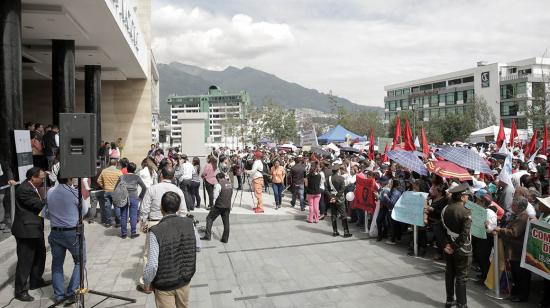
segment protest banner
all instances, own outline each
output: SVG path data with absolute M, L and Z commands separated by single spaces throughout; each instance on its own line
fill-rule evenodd
M 300 133 L 301 146 L 318 146 L 318 142 L 316 132 L 314 128 L 310 130 L 305 130 L 301 132 Z
M 471 210 L 471 219 L 472 217 L 471 232 L 472 236 L 482 239 L 486 239 L 487 237 L 485 223 L 487 219 L 487 214 L 486 209 L 479 205 L 470 201 L 468 201 L 465 206 L 467 208 Z
M 394 207 L 391 216 L 393 219 L 399 221 L 403 223 L 410 224 L 418 226 L 424 226 L 424 208 L 428 194 L 428 193 L 408 191 L 405 191 L 401 196 Z
M 520 266 L 528 270 L 541 276 L 546 279 L 550 279 L 550 225 L 539 221 L 530 221 L 527 226 L 524 239 L 524 242 Z
M 33 161 L 31 141 L 30 134 L 30 130 L 13 130 L 16 150 L 19 181 L 25 180 L 27 170 L 33 167 Z

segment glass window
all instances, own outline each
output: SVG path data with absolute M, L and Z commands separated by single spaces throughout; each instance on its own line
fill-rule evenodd
M 389 101 L 389 109 L 390 111 L 394 111 L 396 110 L 396 106 L 395 101 Z
M 462 83 L 462 79 L 460 78 L 451 80 L 448 81 L 449 85 L 457 85 Z
M 388 109 L 389 108 L 389 104 L 390 103 L 386 102 L 384 104 L 385 107 L 383 108 Z
M 408 105 L 408 101 L 406 100 L 400 100 L 402 108 L 403 109 L 407 109 L 409 104 Z
M 526 92 L 526 83 L 524 82 L 520 83 L 518 83 L 516 89 L 516 93 L 519 94 L 525 94 Z
M 517 114 L 519 110 L 519 106 L 517 102 L 501 102 L 501 111 L 500 109 L 501 116 L 517 116 Z
M 402 94 L 402 90 L 398 89 L 400 90 L 395 90 L 395 96 L 401 96 Z
M 429 84 L 425 85 L 421 85 L 420 87 L 420 91 L 424 91 L 431 90 L 432 88 L 432 84 Z
M 429 105 L 430 103 L 430 96 L 426 96 L 422 98 L 423 102 L 422 106 L 423 104 L 423 106 L 425 105 Z
M 457 114 L 461 115 L 464 114 L 464 107 L 462 106 L 458 106 L 460 107 L 456 107 L 456 110 Z
M 527 129 L 527 118 L 517 118 L 516 120 L 517 128 L 520 129 Z
M 462 83 L 464 83 L 473 82 L 474 81 L 474 77 L 473 76 L 469 76 L 469 77 L 462 78 Z
M 439 103 L 445 103 L 446 101 L 446 95 L 444 94 L 439 94 Z
M 431 107 L 436 106 L 438 106 L 438 96 L 436 95 L 432 95 L 430 101 L 430 105 Z
M 466 99 L 469 99 L 474 97 L 474 91 L 472 88 L 471 90 L 467 90 L 466 92 L 467 96 L 466 94 Z
M 442 88 L 446 87 L 446 81 L 442 81 L 440 82 L 434 83 L 433 86 L 434 89 Z
M 457 92 L 456 93 L 456 100 L 459 101 L 464 101 L 463 92 L 464 91 L 459 91 Z
M 454 114 L 456 113 L 456 109 L 454 108 L 446 108 L 446 115 Z
M 456 103 L 455 98 L 455 93 L 453 92 L 449 93 L 447 93 L 446 96 L 446 105 L 454 105 Z
M 409 88 L 405 88 L 404 90 L 403 88 L 403 94 L 406 95 L 410 93 L 410 89 Z

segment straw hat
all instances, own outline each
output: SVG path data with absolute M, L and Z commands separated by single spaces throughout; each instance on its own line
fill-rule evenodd
M 545 198 L 543 198 L 537 197 L 537 199 L 540 203 L 549 208 L 550 208 L 550 196 L 549 196 Z

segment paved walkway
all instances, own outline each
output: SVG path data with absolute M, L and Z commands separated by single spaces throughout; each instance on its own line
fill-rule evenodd
M 405 245 L 391 246 L 379 243 L 357 230 L 352 230 L 354 236 L 348 239 L 331 237 L 330 221 L 325 220 L 318 224 L 305 223 L 305 212 L 289 208 L 274 211 L 271 196 L 266 197 L 266 214 L 254 215 L 250 209 L 251 200 L 250 193 L 244 192 L 243 197 L 243 206 L 234 208 L 231 217 L 232 223 L 229 244 L 219 242 L 222 230 L 218 222 L 214 228 L 212 241 L 203 242 L 203 250 L 198 255 L 197 271 L 191 286 L 191 307 L 373 307 L 441 307 L 444 300 L 443 263 L 437 263 L 427 259 L 407 257 Z M 135 282 L 138 276 L 144 240 L 144 236 L 131 240 L 118 237 L 119 231 L 113 228 L 107 229 L 98 224 L 86 225 L 88 253 L 87 275 L 89 288 L 100 291 L 135 298 L 138 302 L 127 307 L 154 307 L 154 298 L 135 291 Z M 0 244 L 0 306 L 7 304 L 13 293 L 12 277 L 15 267 L 16 258 L 14 253 L 15 241 L 11 238 Z M 532 297 L 533 303 L 513 306 L 509 301 L 496 301 L 486 296 L 481 286 L 469 284 L 469 307 L 532 307 L 541 296 L 539 284 L 534 284 Z M 51 304 L 52 288 L 29 292 L 34 296 L 41 299 L 29 304 L 14 301 L 9 307 L 46 307 Z M 126 305 L 123 301 L 109 299 L 96 307 L 114 307 Z M 94 295 L 87 295 L 87 308 L 104 299 Z M 48 254 L 45 277 L 51 277 L 51 255 Z M 196 213 L 203 226 L 206 211 L 200 208 Z M 72 267 L 72 261 L 69 256 L 66 261 L 66 276 Z M 285 197 L 284 206 L 288 206 L 288 201 Z

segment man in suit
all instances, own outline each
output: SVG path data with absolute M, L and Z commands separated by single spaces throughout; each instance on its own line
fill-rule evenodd
M 45 281 L 42 277 L 45 268 L 46 252 L 44 237 L 44 220 L 39 215 L 45 205 L 46 201 L 39 193 L 38 188 L 42 185 L 46 175 L 44 171 L 38 167 L 33 167 L 26 172 L 26 179 L 16 190 L 15 196 L 16 200 L 15 217 L 11 230 L 16 240 L 18 258 L 15 279 L 15 298 L 21 301 L 29 302 L 35 299 L 28 294 L 28 289 L 34 290 L 51 284 L 51 281 Z

